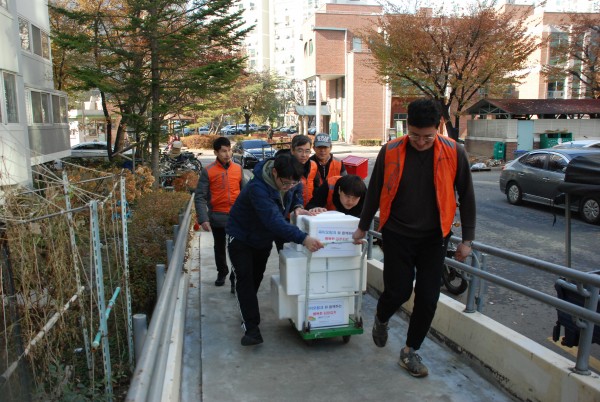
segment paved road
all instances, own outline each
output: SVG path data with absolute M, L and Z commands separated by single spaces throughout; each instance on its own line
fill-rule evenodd
M 566 263 L 565 239 L 566 228 L 563 210 L 529 204 L 518 206 L 510 205 L 498 187 L 499 170 L 489 172 L 478 172 L 473 174 L 477 200 L 477 240 L 489 245 L 539 259 L 563 265 Z M 556 319 L 556 310 L 497 286 L 489 285 L 484 313 L 499 322 L 554 350 L 559 351 L 548 339 L 551 335 Z M 572 241 L 572 267 L 581 271 L 600 270 L 598 247 L 600 243 L 600 226 L 587 224 L 574 215 L 571 223 Z M 555 296 L 554 282 L 558 277 L 537 270 L 491 257 L 488 261 L 490 272 Z M 593 357 L 600 358 L 600 348 L 594 345 Z
M 565 265 L 565 222 L 563 210 L 529 204 L 521 206 L 510 205 L 498 187 L 499 170 L 473 172 L 477 204 L 477 229 L 476 240 L 485 244 L 543 260 Z M 556 310 L 490 283 L 487 293 L 484 313 L 504 325 L 567 357 L 573 357 L 554 345 L 549 339 L 556 321 Z M 600 242 L 600 226 L 587 224 L 580 220 L 575 215 L 571 225 L 572 237 L 572 267 L 584 271 L 600 270 L 598 246 Z M 554 275 L 491 257 L 488 260 L 489 271 L 503 277 L 555 296 L 554 281 L 558 278 Z M 359 148 L 342 145 L 334 145 L 333 149 L 335 156 L 342 159 L 349 154 L 369 158 L 367 184 L 377 155 L 378 147 Z M 593 345 L 592 355 L 600 360 L 600 346 Z M 454 298 L 464 302 L 465 295 Z M 211 153 L 205 152 L 203 158 Z M 215 159 L 210 157 L 206 161 Z

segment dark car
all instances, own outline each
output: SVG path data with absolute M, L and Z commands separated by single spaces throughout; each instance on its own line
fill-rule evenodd
M 510 204 L 517 205 L 525 201 L 549 205 L 553 205 L 556 197 L 560 194 L 558 187 L 564 180 L 566 168 L 570 160 L 581 155 L 598 154 L 598 150 L 585 149 L 579 148 L 565 149 L 552 148 L 548 149 L 533 150 L 506 164 L 501 173 L 499 181 L 500 190 L 505 194 Z M 573 210 L 578 211 L 582 219 L 587 222 L 596 224 L 600 223 L 600 196 L 589 196 L 573 200 Z
M 274 156 L 275 151 L 267 141 L 256 139 L 244 140 L 236 143 L 233 148 L 233 157 L 234 161 L 240 164 L 244 168 L 251 168 L 260 161 Z

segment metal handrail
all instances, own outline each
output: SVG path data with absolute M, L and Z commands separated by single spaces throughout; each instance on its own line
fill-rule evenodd
M 445 263 L 453 267 L 466 272 L 473 276 L 469 281 L 469 290 L 466 302 L 465 313 L 482 312 L 482 302 L 486 286 L 479 286 L 479 297 L 474 290 L 474 285 L 481 279 L 488 281 L 568 313 L 581 320 L 578 325 L 582 330 L 580 334 L 580 339 L 576 364 L 574 371 L 579 374 L 590 375 L 589 362 L 594 325 L 600 325 L 600 314 L 596 311 L 598 302 L 600 285 L 600 276 L 576 270 L 571 268 L 537 259 L 494 247 L 478 242 L 473 242 L 472 248 L 473 266 L 446 257 Z M 586 300 L 583 307 L 577 305 L 491 273 L 486 271 L 485 262 L 486 253 L 501 258 L 579 282 L 577 286 L 573 285 Z M 368 243 L 371 248 L 374 237 L 381 239 L 381 233 L 374 230 L 368 230 Z M 454 243 L 460 242 L 461 238 L 452 235 L 450 241 Z M 478 303 L 477 311 L 473 306 Z
M 169 350 L 169 341 L 172 330 L 174 312 L 176 305 L 177 293 L 183 270 L 183 263 L 186 250 L 190 224 L 192 207 L 194 203 L 194 194 L 192 194 L 185 211 L 180 221 L 179 231 L 176 227 L 176 239 L 161 292 L 154 309 L 153 315 L 146 335 L 141 355 L 135 369 L 127 395 L 126 401 L 160 401 L 167 362 L 166 356 Z

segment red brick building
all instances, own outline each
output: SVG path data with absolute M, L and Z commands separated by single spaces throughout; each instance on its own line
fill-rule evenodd
M 391 92 L 378 79 L 375 72 L 369 65 L 372 57 L 367 47 L 358 36 L 363 27 L 375 25 L 383 9 L 379 6 L 336 4 L 326 4 L 304 23 L 302 33 L 303 59 L 303 69 L 302 76 L 307 89 L 307 98 L 300 114 L 304 133 L 308 128 L 309 120 L 318 132 L 330 132 L 332 138 L 351 143 L 357 143 L 359 139 L 388 139 L 388 128 L 392 126 L 391 101 Z M 317 103 L 323 106 L 316 109 Z

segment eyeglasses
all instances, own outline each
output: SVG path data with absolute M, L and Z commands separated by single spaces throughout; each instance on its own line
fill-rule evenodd
M 300 183 L 298 182 L 300 181 L 285 181 L 279 177 L 278 178 L 283 188 L 292 188 Z
M 436 135 L 432 135 L 422 136 L 415 134 L 408 134 L 408 137 L 412 140 L 417 141 L 422 140 L 425 142 L 431 142 L 435 139 Z
M 310 155 L 311 154 L 311 150 L 309 149 L 300 149 L 296 148 L 295 150 L 294 148 L 294 152 L 300 154 Z

